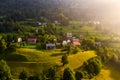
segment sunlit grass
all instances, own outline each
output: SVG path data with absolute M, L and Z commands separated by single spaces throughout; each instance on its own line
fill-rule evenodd
M 11 60 L 13 61 L 9 61 L 7 62 L 11 69 L 11 70 L 13 77 L 13 78 L 18 79 L 19 73 L 23 70 L 24 70 L 28 73 L 29 77 L 31 75 L 38 74 L 36 73 L 42 74 L 43 71 L 47 70 L 52 66 L 59 64 L 61 64 L 61 58 L 63 54 L 64 56 L 64 52 L 61 52 L 61 49 L 49 50 L 40 50 L 25 48 L 19 48 L 21 49 L 17 49 L 17 51 L 12 54 L 15 54 L 20 55 L 25 57 L 27 60 L 28 61 L 20 60 L 22 61 L 17 61 L 17 60 L 22 58 L 18 56 L 17 56 L 15 60 L 13 59 Z M 12 55 L 10 58 L 13 58 Z
M 99 75 L 98 75 L 93 79 L 90 80 L 119 80 L 120 78 L 120 72 L 114 68 L 109 66 L 104 66 L 106 67 L 102 69 Z
M 96 56 L 95 52 L 93 51 L 87 51 L 83 52 L 78 52 L 78 53 L 74 55 L 70 55 L 68 58 L 69 64 L 73 69 L 80 68 L 78 67 L 82 66 L 83 63 L 89 59 Z
M 42 50 L 30 49 L 26 48 L 22 48 L 17 50 L 17 54 L 18 54 L 22 55 L 26 57 L 28 61 L 35 61 L 39 62 L 53 60 L 57 60 L 61 59 L 62 54 L 64 54 L 64 52 L 60 52 L 62 51 L 60 49 L 50 50 Z M 52 54 L 57 54 L 55 55 L 60 54 L 59 56 L 55 56 Z

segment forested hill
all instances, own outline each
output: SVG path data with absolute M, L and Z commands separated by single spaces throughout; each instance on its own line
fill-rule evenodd
M 63 13 L 71 19 L 86 19 L 101 18 L 105 18 L 106 15 L 107 17 L 109 12 L 109 14 L 114 11 L 110 11 L 110 8 L 114 6 L 111 5 L 115 5 L 111 3 L 112 0 L 108 1 L 110 2 L 109 4 L 102 0 L 0 0 L 0 14 L 1 18 L 5 17 L 13 19 L 15 18 L 15 20 L 18 19 L 16 20 L 21 20 L 25 18 L 34 18 L 42 16 L 48 16 L 55 17 L 51 15 L 55 15 L 61 12 Z

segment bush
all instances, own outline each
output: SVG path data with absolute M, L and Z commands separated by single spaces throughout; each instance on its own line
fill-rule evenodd
M 11 45 L 5 50 L 8 52 L 12 52 L 16 51 L 17 46 L 15 45 Z
M 75 49 L 71 49 L 71 53 L 70 51 L 71 54 L 76 54 L 79 50 L 79 48 L 77 46 Z
M 19 78 L 19 79 L 24 80 L 28 79 L 27 78 L 27 72 L 25 72 L 24 70 L 20 73 Z
M 66 68 L 64 71 L 63 76 L 63 80 L 75 80 L 73 73 L 70 68 Z
M 111 60 L 109 61 L 115 62 L 115 63 L 119 61 L 118 56 L 115 54 L 113 54 Z
M 77 80 L 79 78 L 83 78 L 81 77 L 85 78 L 89 78 L 90 79 L 99 74 L 101 70 L 102 66 L 102 65 L 101 61 L 99 57 L 95 57 L 88 60 L 88 61 L 84 63 L 82 67 L 80 68 L 81 72 L 82 73 L 78 72 L 77 71 L 76 75 Z M 79 75 L 82 77 L 77 76 Z
M 43 80 L 38 78 L 40 77 L 36 76 L 31 76 L 27 79 L 30 80 Z
M 61 62 L 63 63 L 63 67 L 65 64 L 69 64 L 68 63 L 67 55 L 63 55 L 62 57 L 62 61 Z
M 51 67 L 48 71 L 46 77 L 47 75 L 47 78 L 51 80 L 55 80 L 55 72 L 56 74 L 55 68 Z
M 0 60 L 0 80 L 12 80 L 12 78 L 9 66 L 8 66 L 4 60 Z
M 36 49 L 41 50 L 46 49 L 46 44 L 44 43 L 40 43 L 36 45 Z
M 83 73 L 80 71 L 76 71 L 75 76 L 76 80 L 81 80 L 83 77 Z
M 94 58 L 93 58 L 87 61 L 87 65 L 85 62 L 85 67 L 89 75 L 90 73 L 91 75 L 90 74 L 91 79 L 94 75 L 98 75 L 102 67 L 102 64 L 100 60 L 96 57 Z

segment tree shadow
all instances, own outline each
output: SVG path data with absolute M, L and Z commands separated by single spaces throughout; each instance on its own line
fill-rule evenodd
M 65 54 L 66 53 L 57 53 L 49 55 L 53 57 L 60 56 L 61 56 Z
M 1 58 L 7 61 L 28 61 L 28 60 L 25 56 L 17 54 L 7 54 L 2 57 Z
M 109 66 L 109 70 L 111 70 L 110 74 L 110 78 L 111 77 L 115 80 L 116 80 L 120 79 L 120 75 L 119 77 L 120 73 L 120 67 L 119 69 L 120 65 L 120 62 L 119 64 L 115 63 L 110 64 L 107 66 Z

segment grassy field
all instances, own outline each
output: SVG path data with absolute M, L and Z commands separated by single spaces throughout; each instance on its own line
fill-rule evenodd
M 94 51 L 86 51 L 84 52 L 78 52 L 77 54 L 71 55 L 68 57 L 69 63 L 70 66 L 74 69 L 76 69 L 80 67 L 80 65 L 81 67 L 83 63 L 89 59 L 93 57 L 97 56 Z
M 120 78 L 120 72 L 116 70 L 113 66 L 110 66 L 106 65 L 101 71 L 99 75 L 98 75 L 93 79 L 90 80 L 119 80 Z
M 28 45 L 23 48 L 20 48 L 16 50 L 17 51 L 10 54 L 1 55 L 0 57 L 6 60 L 11 69 L 11 73 L 12 71 L 13 78 L 18 79 L 19 73 L 23 70 L 24 70 L 28 73 L 29 77 L 30 75 L 39 74 L 37 73 L 42 74 L 42 72 L 47 70 L 52 66 L 58 65 L 62 65 L 61 62 L 61 57 L 67 52 L 62 52 L 61 49 L 49 50 L 37 50 L 34 45 Z M 90 27 L 85 23 L 81 22 L 72 21 L 69 26 L 62 26 L 64 27 L 63 30 L 64 33 L 67 33 L 68 31 L 73 33 L 73 35 L 78 35 L 82 34 L 86 36 L 84 37 L 89 37 L 93 35 L 103 39 L 105 38 L 109 37 L 104 35 L 104 36 L 97 31 L 95 31 L 95 27 Z M 70 67 L 74 70 L 80 67 L 84 62 L 93 57 L 97 56 L 95 52 L 93 51 L 85 51 L 83 52 L 79 52 L 76 54 L 70 54 L 68 57 L 69 64 L 67 65 Z M 120 72 L 118 71 L 114 68 L 110 66 L 107 66 L 103 68 L 99 75 L 98 75 L 93 79 L 91 80 L 118 80 L 120 76 L 119 77 Z M 56 73 L 59 75 L 60 73 L 61 72 Z M 60 25 L 59 28 L 61 28 Z M 114 44 L 115 46 L 117 45 L 115 44 Z M 58 70 L 61 71 L 61 70 L 62 69 Z
M 7 62 L 11 69 L 11 70 L 13 77 L 13 78 L 17 79 L 19 75 L 19 74 L 22 70 L 26 70 L 24 71 L 28 72 L 29 77 L 31 75 L 32 75 L 40 73 L 40 74 L 44 71 L 48 70 L 51 66 L 53 66 L 61 64 L 61 58 L 63 54 L 64 56 L 65 52 L 61 52 L 61 49 L 49 50 L 41 50 L 40 52 L 40 50 L 25 48 L 19 48 L 21 49 L 17 49 L 17 51 L 11 54 L 3 55 L 3 57 L 9 62 Z
M 61 52 L 61 49 L 49 50 L 40 50 L 34 49 L 24 48 L 20 48 L 16 50 L 17 51 L 10 54 L 1 55 L 2 58 L 8 61 L 14 61 L 29 62 L 43 62 L 44 60 L 44 62 L 53 60 L 57 60 L 61 59 L 61 56 L 65 54 L 65 52 Z
M 29 77 L 31 75 L 32 75 L 40 73 L 38 74 L 40 74 L 44 71 L 45 71 L 51 67 L 52 66 L 58 65 L 62 65 L 61 62 L 61 58 L 63 54 L 64 56 L 65 52 L 61 52 L 61 49 L 49 50 L 39 50 L 27 48 L 19 48 L 21 49 L 17 49 L 17 51 L 11 54 L 3 55 L 3 57 L 9 62 L 7 62 L 11 69 L 11 70 L 13 77 L 13 78 L 17 79 L 19 75 L 19 74 L 22 70 L 26 70 L 24 71 L 28 72 Z M 92 57 L 96 56 L 94 51 L 87 51 L 83 52 L 78 52 L 77 54 L 73 54 L 69 55 L 68 60 L 69 60 L 69 64 L 68 64 L 73 70 L 81 66 L 83 63 L 85 61 Z M 59 72 L 58 74 L 60 74 Z

